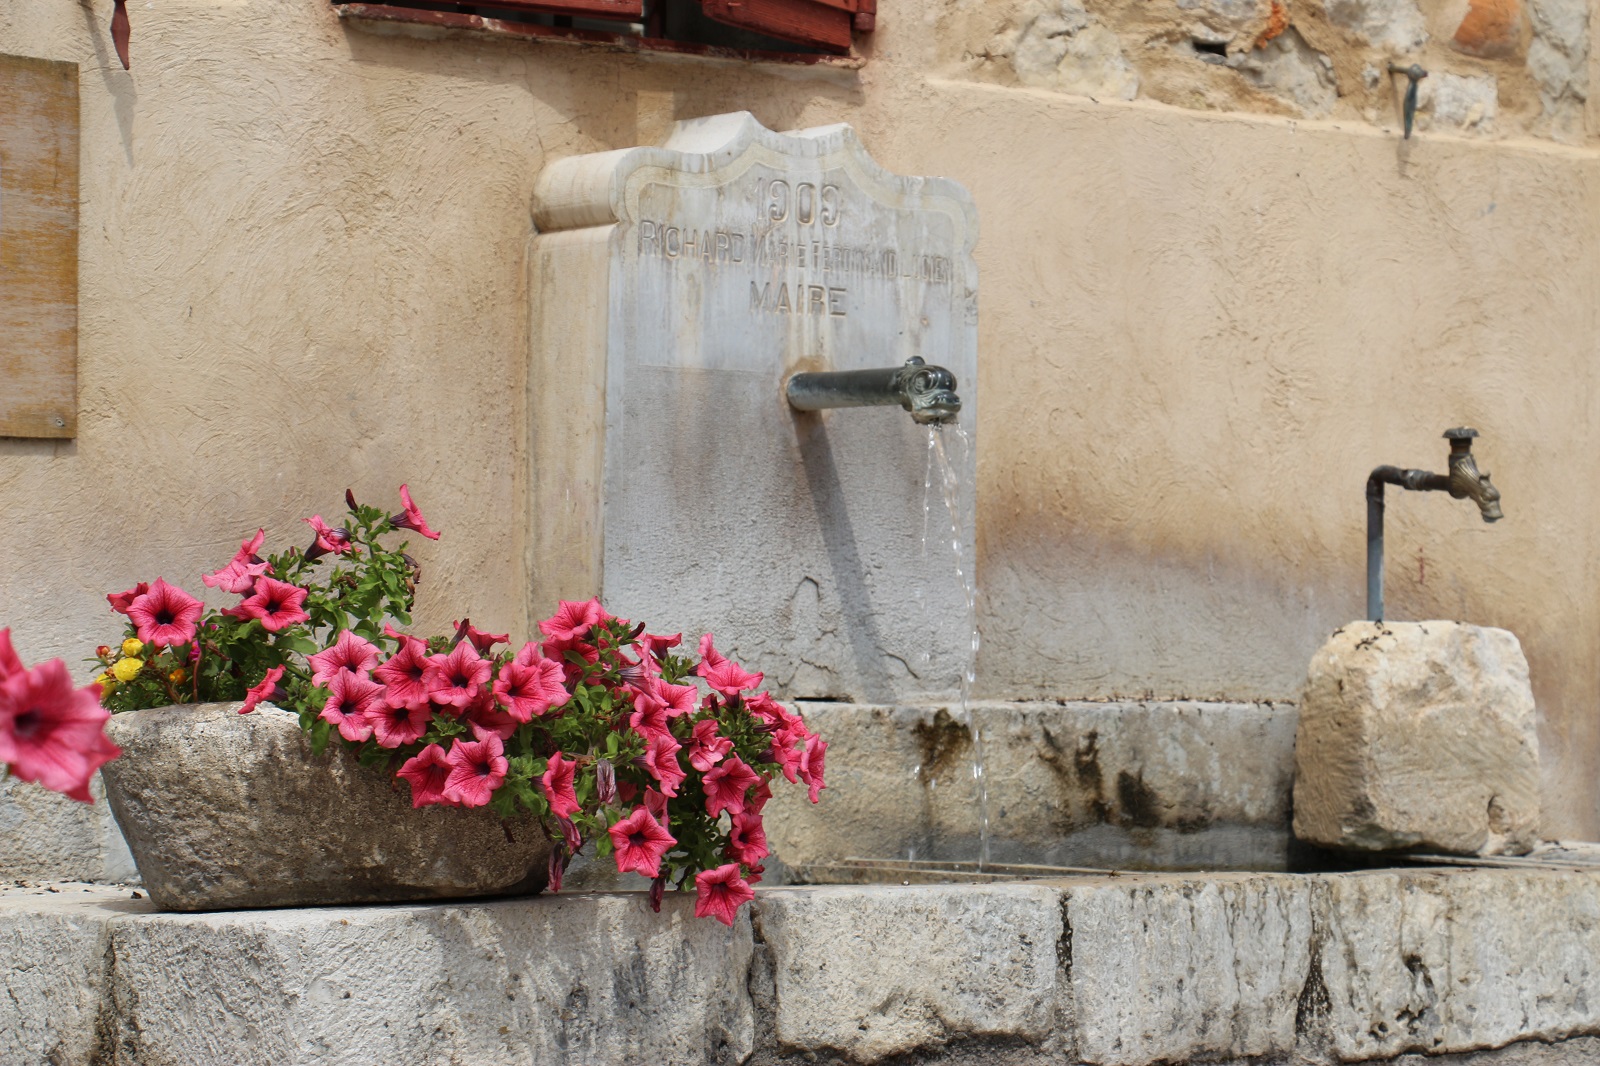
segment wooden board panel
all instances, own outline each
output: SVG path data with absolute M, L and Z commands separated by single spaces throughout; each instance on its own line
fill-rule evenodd
M 76 64 L 0 55 L 0 436 L 62 438 L 76 435 L 77 293 L 79 133 L 78 72 Z
M 701 0 L 703 13 L 711 19 L 778 38 L 826 50 L 841 52 L 849 51 L 852 41 L 853 16 L 835 0 Z

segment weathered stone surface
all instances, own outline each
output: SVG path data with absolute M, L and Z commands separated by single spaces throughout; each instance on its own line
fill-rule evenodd
M 1071 981 L 1078 1055 L 1087 1063 L 1126 1066 L 1214 1055 L 1261 1056 L 1285 1054 L 1295 1048 L 1297 1003 L 1308 973 L 1311 918 L 1307 878 L 1265 875 L 1215 875 L 1190 879 L 1130 877 L 1072 885 L 1065 890 L 1071 942 Z
M 1538 819 L 1538 756 L 1534 704 L 1525 661 L 1516 638 L 1507 631 L 1443 621 L 1415 623 L 1353 623 L 1336 632 L 1312 659 L 1301 707 L 1295 757 L 1294 830 L 1298 837 L 1323 846 L 1366 850 L 1415 849 L 1474 854 L 1524 853 L 1536 843 Z
M 1547 870 L 1388 872 L 1331 876 L 1317 880 L 1315 957 L 1321 990 L 1315 1020 L 1341 1059 L 1387 1058 L 1404 1051 L 1461 1052 L 1530 1038 L 1552 1040 L 1600 1026 L 1600 932 L 1600 874 Z
M 1053 1031 L 1058 990 L 1058 953 L 1063 929 L 1059 890 L 1031 885 L 991 885 L 979 891 L 967 886 L 849 887 L 774 890 L 761 893 L 755 919 L 757 933 L 770 953 L 775 992 L 774 1029 L 779 1046 L 806 1051 L 838 1051 L 861 1063 L 943 1044 L 954 1034 L 1018 1038 L 1037 1044 Z
M 1291 102 L 1307 116 L 1322 116 L 1331 111 L 1338 97 L 1337 86 L 1332 63 L 1326 56 L 1311 48 L 1296 29 L 1290 27 L 1260 48 L 1242 52 L 1230 59 L 1228 65 L 1236 67 L 1257 87 Z
M 196 910 L 457 897 L 536 890 L 544 884 L 549 844 L 535 822 L 525 818 L 506 824 L 489 811 L 436 806 L 413 810 L 408 789 L 379 767 L 363 767 L 335 744 L 319 757 L 313 756 L 295 715 L 265 704 L 249 715 L 238 715 L 238 703 L 159 708 L 114 715 L 106 730 L 124 753 L 103 769 L 110 803 L 153 899 L 165 909 Z
M 1138 74 L 1124 55 L 1119 37 L 1087 12 L 1078 0 L 1032 0 L 1019 16 L 1019 32 L 1009 47 L 1014 71 L 1022 83 L 1091 97 L 1131 100 L 1138 94 Z
M 1470 0 L 1451 41 L 1452 47 L 1466 54 L 1486 58 L 1503 58 L 1511 55 L 1519 48 L 1523 33 L 1523 9 L 1521 0 Z
M 1552 133 L 1563 139 L 1575 140 L 1583 135 L 1582 114 L 1588 95 L 1589 5 L 1583 0 L 1530 0 L 1529 11 L 1534 34 L 1527 56 L 1527 68 L 1538 84 L 1542 105 Z
M 775 852 L 789 865 L 831 863 L 850 858 L 973 860 L 978 856 L 983 813 L 975 770 L 974 722 L 982 733 L 987 800 L 989 857 L 997 862 L 1126 868 L 1187 866 L 1245 869 L 1283 869 L 1287 862 L 1296 710 L 1288 704 L 1184 703 L 978 703 L 964 719 L 958 709 L 803 704 L 811 726 L 829 739 L 829 787 L 815 806 L 781 789 L 767 809 L 767 830 Z
M 1356 32 L 1370 44 L 1399 53 L 1405 53 L 1421 48 L 1427 39 L 1424 15 L 1415 0 L 1326 0 L 1325 6 L 1329 17 L 1335 24 Z
M 1498 110 L 1498 91 L 1496 79 L 1489 75 L 1468 77 L 1441 72 L 1426 79 L 1418 100 L 1422 116 L 1418 121 L 1430 128 L 1452 129 L 1463 132 L 1487 132 L 1492 129 Z
M 104 798 L 104 785 L 97 774 L 89 788 L 96 801 L 89 805 L 16 779 L 0 778 L 0 878 L 37 878 L 53 880 L 97 882 L 132 882 L 139 878 L 133 860 Z

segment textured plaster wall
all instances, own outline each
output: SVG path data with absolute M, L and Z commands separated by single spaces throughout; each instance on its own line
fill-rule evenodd
M 1395 618 L 1451 617 L 1512 629 L 1525 644 L 1545 725 L 1547 831 L 1568 835 L 1600 833 L 1594 774 L 1600 766 L 1600 564 L 1595 560 L 1600 174 L 1592 149 L 1518 138 L 1503 124 L 1494 139 L 1427 130 L 1407 146 L 1364 116 L 1344 73 L 1325 121 L 1185 110 L 1141 90 L 1130 103 L 984 73 L 971 58 L 1014 21 L 1015 4 L 887 1 L 863 70 L 822 72 L 639 59 L 559 47 L 377 37 L 346 29 L 320 0 L 133 4 L 133 73 L 116 67 L 104 29 L 111 4 L 23 0 L 0 7 L 0 51 L 82 63 L 81 434 L 71 443 L 0 442 L 0 624 L 12 624 L 25 657 L 78 656 L 109 633 L 102 594 L 158 573 L 192 587 L 258 524 L 298 542 L 304 513 L 336 508 L 344 486 L 375 499 L 407 479 L 445 541 L 422 545 L 424 626 L 442 628 L 468 608 L 479 625 L 525 632 L 523 375 L 531 186 L 547 159 L 657 141 L 673 118 L 747 109 L 775 130 L 849 120 L 885 167 L 957 178 L 975 194 L 981 221 L 979 568 L 984 645 L 978 687 L 989 696 L 1292 698 L 1321 639 L 1362 612 L 1362 480 L 1375 463 L 1442 466 L 1444 427 L 1468 422 L 1482 430 L 1481 461 L 1505 490 L 1506 521 L 1485 528 L 1466 504 L 1435 496 L 1391 496 L 1389 605 Z

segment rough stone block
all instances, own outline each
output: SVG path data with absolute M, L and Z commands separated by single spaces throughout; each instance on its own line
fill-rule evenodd
M 1554 1040 L 1600 1027 L 1600 998 L 1591 994 L 1600 983 L 1600 875 L 1556 870 L 1465 870 L 1352 874 L 1318 879 L 1315 914 L 1316 1026 L 1324 1026 L 1331 1047 L 1344 1062 L 1387 1057 L 1404 1052 L 1460 1052 L 1499 1046 L 1520 1039 Z
M 0 778 L 0 878 L 93 882 L 137 882 L 138 875 L 130 852 L 104 798 L 104 783 L 98 774 L 91 782 L 92 804 L 86 804 L 16 779 Z
M 1299 717 L 1294 798 L 1294 831 L 1301 838 L 1326 847 L 1371 850 L 1413 849 L 1473 854 L 1524 854 L 1538 841 L 1538 753 L 1534 705 L 1526 662 L 1516 638 L 1507 631 L 1439 621 L 1417 623 L 1353 623 L 1336 632 L 1312 659 Z
M 1082 1061 L 1103 1066 L 1130 1066 L 1224 1055 L 1243 1057 L 1287 1054 L 1295 1047 L 1297 1005 L 1308 974 L 1311 919 L 1307 879 L 1283 875 L 1213 875 L 1194 879 L 1132 877 L 1072 884 L 1066 891 L 1071 944 L 1071 988 L 1078 1054 Z
M 957 1034 L 1041 1042 L 1054 1027 L 1063 923 L 1059 889 L 1032 885 L 984 886 L 850 887 L 770 890 L 758 896 L 754 924 L 771 957 L 775 989 L 774 1032 L 780 1047 L 803 1052 L 840 1051 L 856 1062 L 870 1062 L 944 1043 Z

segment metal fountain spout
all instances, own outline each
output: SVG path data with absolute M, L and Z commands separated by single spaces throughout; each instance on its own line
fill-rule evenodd
M 901 367 L 850 371 L 797 373 L 789 377 L 785 386 L 785 396 L 792 407 L 803 412 L 835 408 L 898 405 L 910 413 L 917 424 L 941 424 L 955 421 L 961 407 L 955 376 L 946 368 L 926 364 L 922 358 L 913 356 Z
M 1375 622 L 1383 620 L 1383 550 L 1384 484 L 1393 484 L 1412 491 L 1446 491 L 1455 499 L 1471 499 L 1478 507 L 1485 523 L 1492 523 L 1502 518 L 1500 490 L 1492 484 L 1488 473 L 1480 473 L 1471 451 L 1472 440 L 1480 435 L 1474 428 L 1461 427 L 1447 430 L 1443 436 L 1451 442 L 1447 474 L 1441 475 L 1418 469 L 1404 469 L 1387 465 L 1374 468 L 1367 482 L 1366 493 L 1368 517 L 1367 550 L 1367 585 L 1368 619 Z

